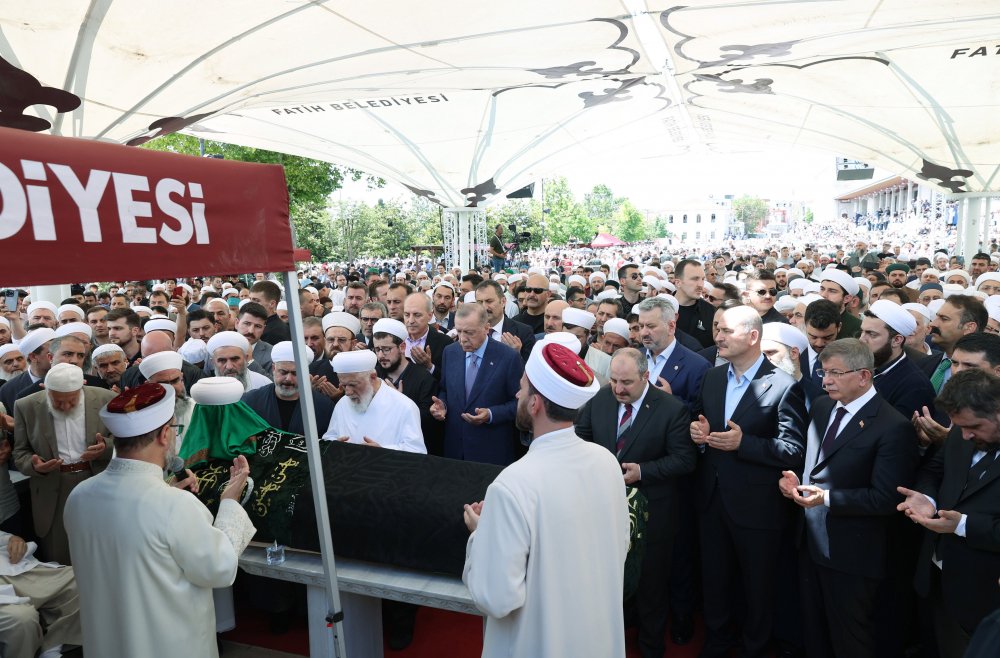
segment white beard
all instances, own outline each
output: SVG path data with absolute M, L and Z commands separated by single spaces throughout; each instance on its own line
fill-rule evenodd
M 8 381 L 18 376 L 23 373 L 23 370 L 13 370 L 10 374 L 0 368 L 0 381 Z
M 236 374 L 232 374 L 222 375 L 216 368 L 216 376 L 226 376 L 236 378 L 243 386 L 245 392 L 250 390 L 250 384 L 247 366 L 245 366 Z
M 45 397 L 47 406 L 49 412 L 54 419 L 63 421 L 76 420 L 82 417 L 85 412 L 85 407 L 81 403 L 83 399 L 82 392 L 79 401 L 69 412 L 65 412 L 55 409 L 52 405 L 51 399 L 47 394 Z
M 778 364 L 774 364 L 778 369 L 794 377 L 796 365 L 787 350 L 784 356 Z
M 374 396 L 374 392 L 373 387 L 369 384 L 365 392 L 360 395 L 360 399 L 356 402 L 352 399 L 348 398 L 352 410 L 357 413 L 364 414 L 367 410 Z

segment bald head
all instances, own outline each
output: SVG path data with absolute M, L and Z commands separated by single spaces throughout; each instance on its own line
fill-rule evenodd
M 141 355 L 146 356 L 161 352 L 172 351 L 172 341 L 170 337 L 166 332 L 160 331 L 154 331 L 147 334 L 141 341 Z
M 540 315 L 544 313 L 549 297 L 549 282 L 547 278 L 542 275 L 532 274 L 528 279 L 526 285 L 528 289 L 526 300 L 527 311 L 532 315 Z M 543 290 L 542 294 L 534 291 L 539 289 Z
M 544 333 L 548 334 L 561 331 L 563 330 L 562 315 L 562 311 L 570 305 L 566 301 L 557 301 L 549 302 L 545 309 L 544 320 Z

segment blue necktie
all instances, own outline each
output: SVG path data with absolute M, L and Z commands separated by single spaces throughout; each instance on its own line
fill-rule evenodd
M 816 386 L 822 387 L 823 383 L 823 378 L 819 376 L 817 371 L 822 369 L 822 365 L 818 357 L 817 357 L 812 368 L 811 373 L 811 379 Z
M 468 402 L 479 369 L 478 362 L 479 357 L 475 354 L 472 354 L 470 358 L 470 362 L 467 368 L 466 377 L 466 401 Z

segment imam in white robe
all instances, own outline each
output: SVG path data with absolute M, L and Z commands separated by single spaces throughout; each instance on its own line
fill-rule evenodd
M 426 454 L 426 450 L 421 429 L 419 409 L 413 401 L 391 386 L 382 382 L 364 414 L 354 410 L 351 400 L 345 395 L 337 404 L 332 415 L 329 427 L 322 438 L 328 440 L 336 440 L 347 435 L 350 443 L 363 444 L 365 436 L 383 447 L 402 451 Z
M 488 488 L 478 528 L 469 538 L 463 578 L 478 608 L 487 615 L 482 658 L 579 657 L 623 658 L 625 654 L 624 624 L 622 608 L 624 567 L 629 544 L 630 522 L 622 471 L 613 454 L 595 444 L 582 441 L 571 427 L 535 438 L 525 456 L 505 469 Z
M 84 654 L 102 658 L 154 658 L 159 657 L 218 658 L 212 588 L 232 586 L 238 566 L 238 558 L 256 531 L 242 507 L 233 500 L 222 500 L 215 523 L 206 507 L 191 493 L 166 485 L 160 467 L 143 461 L 113 458 L 105 471 L 79 484 L 66 502 L 65 520 L 79 591 Z

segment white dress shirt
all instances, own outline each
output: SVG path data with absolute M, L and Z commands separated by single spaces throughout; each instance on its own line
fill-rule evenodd
M 856 413 L 875 396 L 876 390 L 872 385 L 867 392 L 858 398 L 846 405 L 840 402 L 838 402 L 832 411 L 829 419 L 822 436 L 821 441 L 825 439 L 826 434 L 836 418 L 839 409 L 844 409 L 845 413 L 842 418 L 835 436 L 839 436 L 847 426 Z M 824 490 L 824 505 L 830 508 L 829 495 L 829 490 Z M 817 459 L 822 459 L 822 455 L 818 455 Z M 807 477 L 806 473 L 803 477 Z
M 500 320 L 495 326 L 492 326 L 489 330 L 490 337 L 494 340 L 501 341 L 502 343 L 502 338 L 504 318 L 502 316 Z
M 80 413 L 79 416 L 64 418 L 52 418 L 55 429 L 58 449 L 58 458 L 63 460 L 64 464 L 80 463 L 82 455 L 87 449 L 86 440 L 86 418 L 85 413 Z M 81 392 L 79 405 L 86 403 Z
M 657 383 L 663 368 L 675 349 L 678 342 L 675 337 L 668 346 L 658 356 L 654 357 L 648 347 L 646 351 L 649 362 L 649 372 L 650 374 L 649 381 Z
M 995 451 L 988 453 L 985 451 L 976 451 L 972 458 L 970 469 L 976 465 L 979 461 L 988 455 L 995 460 L 999 454 L 1000 456 L 1000 451 Z M 966 533 L 967 515 L 963 513 L 954 533 L 958 536 L 965 537 Z M 924 496 L 933 504 L 935 511 L 935 515 L 938 511 L 938 507 L 935 499 L 929 496 Z M 938 559 L 935 553 L 932 557 L 932 561 L 940 568 L 942 568 L 942 561 Z M 985 471 L 980 475 L 980 479 L 985 475 Z

